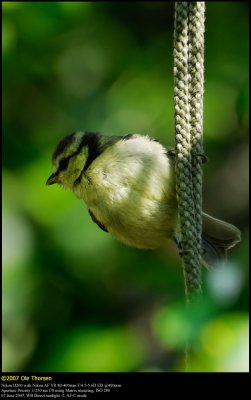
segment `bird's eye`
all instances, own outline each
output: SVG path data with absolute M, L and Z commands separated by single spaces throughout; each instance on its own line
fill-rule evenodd
M 59 163 L 59 171 L 61 171 L 67 169 L 69 162 L 69 158 L 66 158 L 62 159 Z

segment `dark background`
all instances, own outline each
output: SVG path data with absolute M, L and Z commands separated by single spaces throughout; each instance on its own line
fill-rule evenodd
M 212 271 L 203 270 L 204 300 L 187 311 L 185 307 L 183 276 L 181 263 L 174 245 L 169 243 L 157 252 L 141 251 L 125 247 L 92 223 L 84 204 L 71 194 L 56 187 L 46 187 L 45 182 L 51 172 L 51 154 L 58 140 L 68 133 L 78 130 L 100 131 L 109 135 L 121 135 L 135 132 L 154 136 L 164 144 L 174 144 L 173 81 L 173 27 L 174 3 L 154 2 L 3 2 L 3 295 L 3 371 L 184 371 L 184 343 L 188 335 L 192 343 L 190 371 L 248 371 L 248 279 L 248 2 L 214 2 L 206 4 L 204 134 L 204 145 L 209 161 L 204 167 L 204 209 L 215 216 L 236 224 L 242 231 L 242 242 L 230 252 L 227 263 Z

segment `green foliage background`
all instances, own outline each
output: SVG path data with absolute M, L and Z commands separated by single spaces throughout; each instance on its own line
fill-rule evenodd
M 3 2 L 3 260 L 3 371 L 184 371 L 184 346 L 187 335 L 193 343 L 190 366 L 191 371 L 248 371 L 248 282 L 248 50 L 248 2 L 214 2 L 206 4 L 205 92 L 204 142 L 209 161 L 204 168 L 204 207 L 207 212 L 236 224 L 242 230 L 243 240 L 230 254 L 227 264 L 215 271 L 203 271 L 204 300 L 188 311 L 185 307 L 182 268 L 175 247 L 170 243 L 156 252 L 141 251 L 125 247 L 93 224 L 83 203 L 57 187 L 46 187 L 45 182 L 51 171 L 50 155 L 60 137 L 77 130 L 99 131 L 111 135 L 134 133 L 150 134 L 165 144 L 174 144 L 172 53 L 174 3 L 154 2 Z

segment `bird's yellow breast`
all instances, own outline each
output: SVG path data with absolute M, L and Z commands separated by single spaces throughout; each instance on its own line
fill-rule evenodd
M 159 143 L 146 137 L 136 137 L 129 140 L 122 140 L 105 150 L 100 156 L 96 158 L 86 172 L 81 184 L 77 190 L 77 196 L 83 199 L 95 216 L 106 228 L 112 235 L 122 242 L 134 247 L 145 248 L 156 248 L 170 235 L 176 223 L 176 207 L 173 162 L 167 157 L 165 148 Z

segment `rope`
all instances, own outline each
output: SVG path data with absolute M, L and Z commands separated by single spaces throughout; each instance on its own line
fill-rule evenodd
M 174 95 L 175 113 L 176 169 L 176 188 L 179 216 L 182 255 L 187 303 L 197 294 L 201 292 L 201 250 L 202 216 L 202 179 L 201 156 L 203 152 L 202 138 L 204 75 L 204 20 L 205 2 L 175 2 L 174 54 Z

